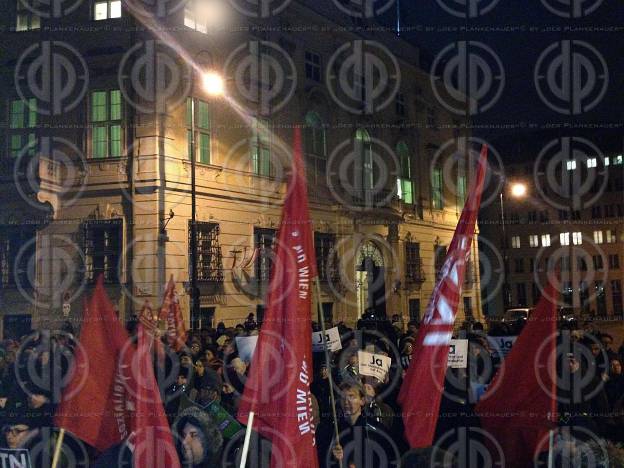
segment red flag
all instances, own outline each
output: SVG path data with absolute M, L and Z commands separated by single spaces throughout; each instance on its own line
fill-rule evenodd
M 133 364 L 135 408 L 132 419 L 134 435 L 133 467 L 138 468 L 149 467 L 180 468 L 180 463 L 163 406 L 153 370 L 153 363 L 151 357 L 151 348 L 154 338 L 147 332 L 141 322 L 138 327 L 138 346 Z
M 437 422 L 447 364 L 448 350 L 464 278 L 467 257 L 469 254 L 482 194 L 487 160 L 487 148 L 484 144 L 478 163 L 477 177 L 474 181 L 457 226 L 440 274 L 440 278 L 434 289 L 414 345 L 412 359 L 400 391 L 398 401 L 402 406 L 405 429 L 405 436 L 412 448 L 428 447 L 432 444 Z
M 79 342 L 75 355 L 73 373 L 71 380 L 64 389 L 62 400 L 57 408 L 54 420 L 56 426 L 64 428 L 91 445 L 102 451 L 122 441 L 127 435 L 127 424 L 126 403 L 121 380 L 118 371 L 118 362 L 120 354 L 128 339 L 126 332 L 117 319 L 113 306 L 108 298 L 103 285 L 103 276 L 99 276 L 89 307 L 84 312 Z
M 312 378 L 311 345 L 311 306 L 312 280 L 316 274 L 316 264 L 308 205 L 306 184 L 301 152 L 301 135 L 299 129 L 295 129 L 293 166 L 291 178 L 285 199 L 268 294 L 265 316 L 251 364 L 237 418 L 247 425 L 249 412 L 253 411 L 255 415 L 253 426 L 261 435 L 271 440 L 273 445 L 271 463 L 272 467 L 318 467 L 314 437 L 315 427 L 311 412 L 310 382 Z
M 180 352 L 186 345 L 187 334 L 182 316 L 178 297 L 175 291 L 175 283 L 172 276 L 167 286 L 163 303 L 160 314 L 160 318 L 166 320 L 167 332 L 167 341 L 170 347 L 177 352 Z
M 477 405 L 476 410 L 480 416 L 483 428 L 492 434 L 500 445 L 505 457 L 505 466 L 522 468 L 533 465 L 533 457 L 541 444 L 542 451 L 548 449 L 547 437 L 549 430 L 555 428 L 556 414 L 556 357 L 557 313 L 555 299 L 557 293 L 553 284 L 549 282 L 545 288 L 541 299 L 489 387 L 486 393 Z

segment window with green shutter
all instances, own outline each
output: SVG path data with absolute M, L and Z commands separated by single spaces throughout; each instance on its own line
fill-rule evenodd
M 37 125 L 37 102 L 35 98 L 25 100 L 11 100 L 9 103 L 9 133 L 8 137 L 9 145 L 9 152 L 12 157 L 16 157 L 25 150 L 28 155 L 35 155 L 37 143 L 36 135 L 33 130 Z
M 432 170 L 432 178 L 431 182 L 432 194 L 432 208 L 438 210 L 442 210 L 444 207 L 443 191 L 442 174 L 442 169 L 435 167 Z
M 193 133 L 192 132 L 193 120 L 191 115 L 194 104 L 195 118 L 195 146 L 196 161 L 206 164 L 211 164 L 211 138 L 210 107 L 208 102 L 194 98 L 194 103 L 191 100 L 191 98 L 187 98 L 186 114 L 187 136 L 187 151 L 189 159 L 191 158 Z
M 305 115 L 305 126 L 303 130 L 304 140 L 304 147 L 307 159 L 309 163 L 309 168 L 308 173 L 311 177 L 311 180 L 317 183 L 325 183 L 325 176 L 327 160 L 326 127 L 318 113 L 311 111 Z
M 466 199 L 467 183 L 466 176 L 460 173 L 457 180 L 457 204 L 460 209 L 462 209 Z
M 404 203 L 413 204 L 413 184 L 411 178 L 411 165 L 409 148 L 405 142 L 399 142 L 397 145 L 396 150 L 400 165 L 400 174 L 397 180 L 397 195 Z
M 121 93 L 119 90 L 101 90 L 91 92 L 91 132 L 92 154 L 94 158 L 118 157 L 122 156 L 122 116 Z
M 269 125 L 269 121 L 265 119 L 261 119 L 257 118 L 255 121 L 251 145 L 251 150 L 252 170 L 255 174 L 265 176 L 273 176 L 273 166 L 271 160 Z

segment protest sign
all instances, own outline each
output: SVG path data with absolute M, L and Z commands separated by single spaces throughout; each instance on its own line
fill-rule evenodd
M 391 365 L 391 358 L 387 356 L 378 354 L 371 353 L 364 351 L 358 351 L 359 371 L 360 375 L 372 376 L 383 382 L 385 379 Z
M 238 355 L 242 361 L 250 363 L 255 350 L 258 338 L 258 334 L 253 336 L 243 337 L 236 337 L 235 339 L 238 352 Z
M 25 449 L 18 449 L 0 448 L 0 468 L 31 468 L 31 462 L 30 458 L 29 451 Z
M 467 368 L 468 348 L 468 339 L 452 339 L 450 341 L 448 359 L 448 367 L 455 368 Z
M 503 358 L 507 356 L 511 350 L 512 347 L 518 336 L 488 336 L 487 339 L 490 346 L 492 350 L 493 357 Z
M 326 340 L 329 351 L 333 352 L 342 349 L 339 332 L 337 327 L 333 327 L 333 328 L 326 330 Z M 313 352 L 320 352 L 324 351 L 322 331 L 312 333 L 312 348 Z

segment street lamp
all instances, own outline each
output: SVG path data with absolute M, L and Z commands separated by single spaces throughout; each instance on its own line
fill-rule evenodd
M 500 218 L 502 238 L 501 246 L 502 250 L 504 274 L 503 291 L 503 308 L 510 306 L 510 294 L 508 280 L 509 269 L 508 267 L 507 248 L 506 250 L 507 240 L 505 224 L 504 197 L 505 187 L 504 184 L 499 195 L 500 211 Z M 521 182 L 514 182 L 509 187 L 509 192 L 512 197 L 518 199 L 522 199 L 527 195 L 528 189 L 526 184 Z
M 197 318 L 200 310 L 199 291 L 197 285 L 197 239 L 196 216 L 196 153 L 195 149 L 196 145 L 195 138 L 196 133 L 195 110 L 195 98 L 191 92 L 190 110 L 191 118 L 190 117 L 191 135 L 190 139 L 191 175 L 191 236 L 190 240 L 191 270 L 191 315 Z M 224 94 L 223 78 L 216 72 L 212 71 L 200 73 L 202 87 L 206 93 L 212 96 L 219 96 Z

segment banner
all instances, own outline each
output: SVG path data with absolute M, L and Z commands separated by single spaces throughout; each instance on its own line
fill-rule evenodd
M 0 448 L 0 468 L 32 468 L 29 451 L 25 449 L 18 449 Z
M 488 336 L 487 339 L 489 344 L 492 351 L 492 357 L 497 357 L 503 359 L 508 355 L 512 348 L 518 336 Z
M 341 345 L 340 335 L 337 327 L 335 327 L 326 330 L 326 341 L 329 351 L 334 352 L 342 349 L 342 343 Z M 324 350 L 323 342 L 322 331 L 312 333 L 312 346 L 313 352 L 323 352 Z
M 387 375 L 391 365 L 391 358 L 385 355 L 375 354 L 360 350 L 358 351 L 359 373 L 361 375 L 371 376 L 376 378 L 381 382 L 385 381 Z
M 468 339 L 451 339 L 450 341 L 448 357 L 448 367 L 453 368 L 467 368 L 468 354 Z
M 235 337 L 235 340 L 238 352 L 238 355 L 241 360 L 247 363 L 251 362 L 256 346 L 258 338 L 258 334 L 253 336 L 243 337 Z

